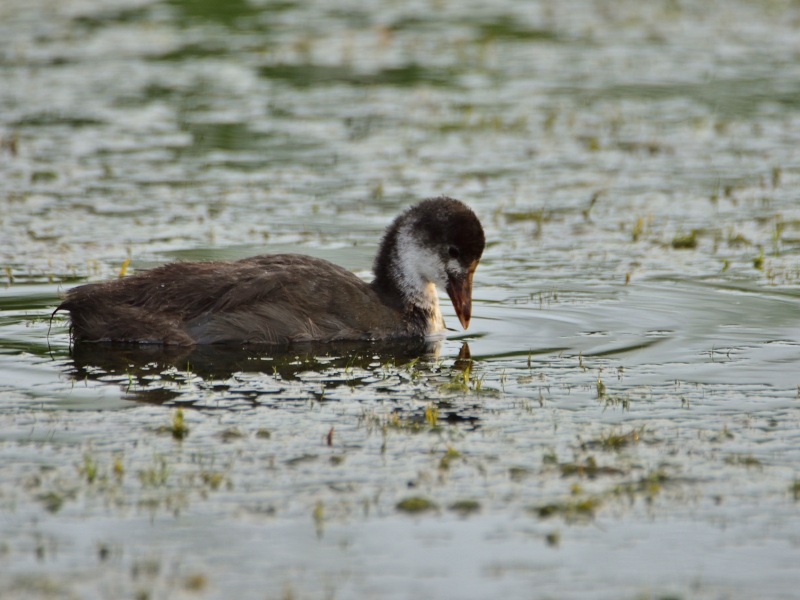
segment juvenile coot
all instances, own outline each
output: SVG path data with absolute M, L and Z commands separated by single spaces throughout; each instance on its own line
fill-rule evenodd
M 106 341 L 187 345 L 225 343 L 252 343 L 285 344 L 296 342 L 346 340 L 372 340 L 424 336 L 444 329 L 435 284 L 446 290 L 463 327 L 467 329 L 471 315 L 472 279 L 485 245 L 484 233 L 478 218 L 465 204 L 452 198 L 440 197 L 422 201 L 399 215 L 387 229 L 374 262 L 374 279 L 369 285 L 344 268 L 318 258 L 296 254 L 260 255 L 233 262 L 174 262 L 121 279 L 85 285 L 69 290 L 57 310 L 69 311 L 74 340 L 95 342 Z

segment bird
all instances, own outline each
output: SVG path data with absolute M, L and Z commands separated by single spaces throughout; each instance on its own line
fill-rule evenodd
M 68 290 L 54 313 L 68 311 L 71 337 L 76 342 L 116 342 L 188 346 L 210 344 L 256 344 L 289 345 L 295 343 L 352 340 L 386 340 L 443 335 L 445 327 L 438 300 L 436 285 L 447 292 L 461 325 L 467 330 L 472 314 L 472 280 L 485 246 L 484 232 L 478 217 L 465 203 L 445 195 L 420 201 L 397 216 L 384 232 L 373 265 L 374 279 L 368 283 L 344 268 L 322 259 L 300 254 L 263 254 L 235 261 L 177 261 L 110 281 L 87 284 Z

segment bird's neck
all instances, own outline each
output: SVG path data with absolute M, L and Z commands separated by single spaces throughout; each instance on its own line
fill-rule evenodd
M 396 224 L 387 231 L 381 244 L 374 266 L 375 278 L 371 285 L 383 303 L 402 313 L 407 320 L 412 321 L 414 326 L 427 334 L 444 330 L 443 320 L 439 307 L 438 295 L 434 284 L 425 272 L 425 261 L 430 259 L 414 242 L 408 232 Z

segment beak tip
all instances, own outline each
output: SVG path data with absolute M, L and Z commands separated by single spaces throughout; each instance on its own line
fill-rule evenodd
M 461 309 L 463 311 L 457 311 L 457 315 L 462 326 L 464 330 L 468 329 L 469 324 L 471 319 L 471 315 L 469 310 L 470 309 L 466 307 Z
M 453 304 L 458 319 L 464 330 L 468 329 L 471 318 L 472 301 L 471 298 L 472 277 L 470 273 L 467 278 L 463 280 L 450 280 L 446 288 L 446 290 Z

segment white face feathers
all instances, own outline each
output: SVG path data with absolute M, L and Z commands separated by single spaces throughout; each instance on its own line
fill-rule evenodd
M 395 259 L 392 265 L 392 270 L 401 292 L 410 303 L 431 314 L 432 331 L 439 331 L 443 329 L 443 321 L 439 308 L 438 296 L 435 286 L 445 290 L 448 283 L 448 273 L 459 274 L 463 269 L 456 259 L 446 257 L 446 261 L 437 253 L 436 249 L 423 243 L 413 232 L 413 227 L 407 225 L 398 231 Z
M 434 284 L 444 288 L 446 284 L 446 275 L 442 261 L 430 248 L 423 246 L 408 227 L 400 230 L 397 238 L 396 257 L 392 267 L 401 292 L 412 303 L 418 307 L 439 314 L 438 299 Z

